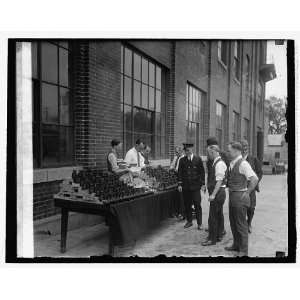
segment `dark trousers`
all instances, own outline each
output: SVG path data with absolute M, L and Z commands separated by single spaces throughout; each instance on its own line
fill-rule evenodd
M 225 200 L 226 197 L 225 188 L 220 188 L 214 200 L 210 202 L 209 215 L 209 235 L 208 239 L 215 243 L 219 237 L 220 239 L 224 230 L 224 222 L 223 207 Z
M 252 192 L 250 195 L 250 206 L 247 210 L 247 219 L 248 225 L 252 226 L 251 225 L 254 214 L 256 203 L 256 193 L 257 192 L 253 191 Z
M 238 250 L 248 256 L 248 225 L 246 217 L 248 208 L 250 203 L 250 199 L 246 199 L 247 197 L 244 192 L 229 192 L 229 215 L 230 225 L 233 237 L 233 244 Z
M 183 190 L 183 193 L 182 191 L 184 201 L 185 211 L 186 217 L 188 222 L 192 222 L 192 205 L 194 205 L 196 214 L 197 223 L 198 225 L 202 225 L 202 216 L 201 197 L 200 190 L 192 190 L 194 191 L 188 190 Z

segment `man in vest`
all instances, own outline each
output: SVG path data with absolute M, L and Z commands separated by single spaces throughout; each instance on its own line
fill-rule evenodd
M 247 161 L 242 158 L 242 145 L 238 142 L 231 142 L 228 147 L 229 152 L 231 159 L 227 177 L 227 183 L 229 190 L 229 215 L 230 225 L 233 237 L 233 244 L 229 247 L 225 247 L 225 250 L 230 251 L 238 251 L 238 256 L 248 256 L 248 226 L 246 217 L 248 208 L 250 205 L 250 195 L 257 185 L 258 179 L 255 173 Z
M 243 158 L 247 161 L 255 172 L 258 178 L 258 182 L 260 182 L 262 178 L 263 174 L 262 169 L 262 165 L 260 161 L 256 157 L 249 155 L 249 146 L 247 140 L 242 140 L 241 142 L 243 150 L 242 151 Z M 251 192 L 250 197 L 250 206 L 247 211 L 248 232 L 251 233 L 252 231 L 252 220 L 253 218 L 256 205 L 256 191 L 259 192 L 259 184 L 257 184 L 255 189 Z
M 211 182 L 214 181 L 214 175 L 212 171 L 213 159 L 212 160 L 208 154 L 206 163 L 207 171 L 207 182 Z M 218 235 L 220 240 L 226 233 L 226 232 L 224 228 L 224 222 L 223 207 L 221 213 L 220 218 L 219 229 L 219 233 Z M 220 146 L 219 145 L 217 138 L 213 136 L 209 136 L 207 140 L 207 147 L 214 145 Z M 222 159 L 225 163 L 228 168 L 230 161 L 230 160 L 227 153 L 223 151 L 220 150 L 219 154 Z M 209 232 L 209 228 L 207 228 L 206 231 Z M 208 218 L 208 223 L 209 225 L 210 221 Z M 209 215 L 210 217 L 210 212 Z
M 210 206 L 209 211 L 209 233 L 208 237 L 206 241 L 201 244 L 205 246 L 215 245 L 217 241 L 220 241 L 222 237 L 222 232 L 219 230 L 222 225 L 224 229 L 223 205 L 225 201 L 226 195 L 225 191 L 226 183 L 226 173 L 227 167 L 225 163 L 222 159 L 220 155 L 220 148 L 216 145 L 212 145 L 207 148 L 209 158 L 213 161 L 210 172 L 212 173 L 210 177 L 207 182 L 207 190 L 208 188 Z
M 173 159 L 170 165 L 170 170 L 174 170 L 178 175 L 178 171 L 179 163 L 180 159 L 184 157 L 184 153 L 183 148 L 182 146 L 176 146 L 175 149 L 175 154 Z M 178 219 L 181 221 L 185 220 L 184 202 L 183 199 L 182 193 L 179 193 L 179 191 L 177 197 L 176 195 L 175 203 L 177 214 Z
M 118 152 L 121 152 L 122 148 L 122 144 L 119 140 L 115 139 L 114 138 L 111 142 L 111 149 L 108 154 L 107 157 L 107 165 L 108 171 L 119 175 L 123 175 L 125 173 L 129 172 L 129 169 L 127 168 L 120 168 L 118 164 Z
M 202 215 L 201 198 L 200 189 L 205 189 L 205 172 L 202 160 L 199 156 L 196 156 L 193 152 L 193 144 L 189 143 L 183 144 L 186 156 L 180 159 L 179 163 L 178 172 L 178 191 L 182 192 L 185 206 L 185 210 L 186 216 L 187 221 L 184 227 L 187 228 L 193 226 L 192 219 L 192 204 L 195 208 L 197 222 L 198 226 L 198 230 L 202 230 Z

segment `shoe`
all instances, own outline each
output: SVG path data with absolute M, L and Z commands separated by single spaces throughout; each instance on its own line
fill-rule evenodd
M 184 228 L 188 228 L 194 225 L 193 224 L 192 222 L 187 222 L 184 226 Z
M 205 232 L 209 232 L 209 228 L 205 228 Z
M 249 255 L 245 252 L 238 252 L 236 255 L 236 257 L 246 257 Z
M 209 246 L 216 245 L 216 243 L 211 241 L 212 240 L 208 240 L 206 241 L 205 241 L 200 245 L 205 246 Z
M 221 239 L 220 237 L 216 239 L 217 242 L 221 242 L 222 241 L 222 237 Z
M 234 245 L 231 246 L 223 248 L 227 251 L 239 251 L 239 249 Z
M 197 228 L 199 230 L 203 230 L 203 226 L 202 225 L 198 225 Z
M 250 225 L 248 225 L 248 233 L 252 233 L 252 226 Z

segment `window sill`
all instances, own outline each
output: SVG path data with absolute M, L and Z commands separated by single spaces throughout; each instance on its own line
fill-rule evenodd
M 79 166 L 70 166 L 66 167 L 49 168 L 41 169 L 37 169 L 33 170 L 33 182 L 34 184 L 38 183 L 49 182 L 58 180 L 62 180 L 67 178 L 71 178 L 72 171 L 75 169 L 77 170 L 82 168 Z
M 225 71 L 227 71 L 227 67 L 223 61 L 219 59 L 218 58 L 218 62 L 222 67 Z

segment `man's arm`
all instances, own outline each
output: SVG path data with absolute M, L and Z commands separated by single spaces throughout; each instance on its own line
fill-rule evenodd
M 182 192 L 182 188 L 183 172 L 183 164 L 182 159 L 180 159 L 178 165 L 178 188 L 179 192 Z
M 222 185 L 223 180 L 218 180 L 216 183 L 215 187 L 212 193 L 209 197 L 209 201 L 214 200 L 214 199 L 217 194 L 219 190 Z
M 175 169 L 176 155 L 175 155 L 170 165 L 170 169 Z
M 199 162 L 198 166 L 200 174 L 200 178 L 202 185 L 205 185 L 205 171 L 202 159 L 201 158 L 200 156 L 199 158 Z
M 255 158 L 254 157 L 254 161 L 255 171 L 257 175 L 258 179 L 259 182 L 262 178 L 263 174 L 262 169 L 262 165 L 259 159 Z
M 249 181 L 247 192 L 250 196 L 251 193 L 255 188 L 258 182 L 258 178 L 255 176 L 253 176 L 248 179 Z

